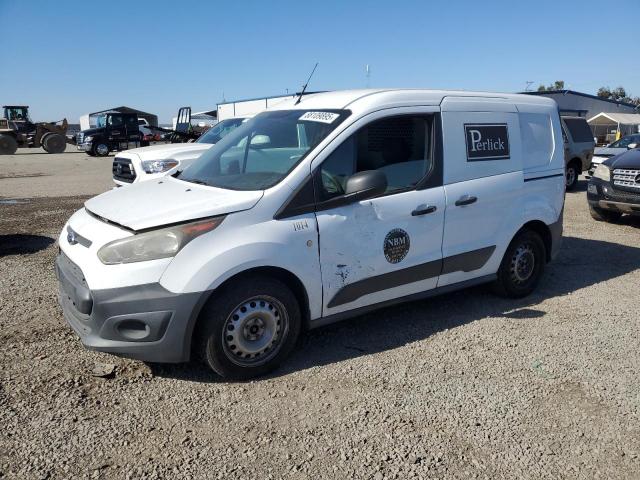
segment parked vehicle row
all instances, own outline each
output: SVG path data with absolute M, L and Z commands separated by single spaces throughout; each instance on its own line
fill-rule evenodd
M 640 149 L 625 149 L 623 153 L 606 159 L 596 167 L 587 187 L 587 197 L 591 215 L 595 220 L 611 222 L 618 220 L 623 214 L 640 215 Z
M 60 253 L 56 260 L 61 305 L 66 319 L 88 348 L 155 362 L 184 362 L 194 353 L 221 376 L 246 379 L 272 370 L 291 352 L 302 329 L 317 327 L 387 305 L 489 282 L 506 297 L 522 297 L 532 292 L 541 280 L 546 264 L 557 254 L 561 241 L 565 180 L 561 123 L 554 100 L 526 95 L 418 90 L 368 90 L 312 94 L 282 103 L 239 125 L 206 149 L 193 164 L 172 174 L 112 190 L 87 201 L 68 221 L 59 237 Z
M 573 190 L 576 186 L 578 181 L 579 175 L 588 170 L 591 163 L 594 151 L 595 143 L 591 130 L 584 117 L 562 116 L 562 127 L 565 152 L 566 176 L 566 187 L 567 191 Z
M 588 172 L 589 177 L 593 175 L 596 168 L 607 159 L 625 152 L 628 150 L 638 148 L 640 145 L 640 134 L 632 134 L 621 138 L 618 140 L 606 146 L 595 149 L 594 156 Z
M 113 180 L 116 185 L 123 186 L 168 175 L 172 175 L 178 171 L 183 170 L 194 162 L 202 154 L 245 121 L 247 117 L 239 117 L 223 120 L 207 131 L 193 143 L 187 143 L 165 144 L 133 149 L 118 154 L 113 160 Z

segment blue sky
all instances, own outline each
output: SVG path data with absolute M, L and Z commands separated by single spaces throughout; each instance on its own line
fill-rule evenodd
M 564 79 L 570 89 L 593 93 L 601 86 L 624 86 L 633 96 L 640 96 L 640 69 L 637 64 L 638 34 L 631 26 L 640 16 L 640 1 L 478 1 L 303 1 L 156 1 L 152 2 L 38 1 L 0 0 L 0 21 L 4 46 L 0 51 L 0 102 L 29 104 L 35 120 L 55 120 L 66 117 L 75 124 L 81 114 L 123 104 L 158 114 L 162 122 L 170 120 L 180 106 L 191 105 L 196 111 L 212 108 L 224 98 L 228 100 L 275 95 L 299 89 L 317 60 L 320 64 L 309 87 L 312 91 L 366 87 L 365 64 L 371 65 L 371 87 L 411 87 L 522 91 L 527 80 L 545 84 Z

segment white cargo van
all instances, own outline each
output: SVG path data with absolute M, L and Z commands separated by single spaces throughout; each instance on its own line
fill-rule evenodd
M 56 267 L 64 316 L 88 348 L 154 362 L 183 362 L 195 353 L 223 377 L 247 378 L 270 371 L 291 352 L 302 329 L 320 326 L 379 307 L 488 282 L 510 298 L 531 293 L 560 246 L 565 185 L 562 130 L 555 101 L 527 95 L 416 90 L 366 90 L 316 94 L 283 103 L 239 126 L 176 177 L 166 177 L 110 191 L 91 199 L 69 219 L 60 236 Z

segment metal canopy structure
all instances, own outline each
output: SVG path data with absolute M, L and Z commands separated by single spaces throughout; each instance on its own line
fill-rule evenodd
M 613 124 L 628 125 L 640 125 L 640 114 L 622 113 L 616 113 L 602 112 L 586 120 L 591 125 L 609 125 Z
M 158 119 L 157 115 L 146 112 L 133 108 L 125 106 L 121 106 L 117 107 L 114 107 L 100 111 L 90 113 L 80 116 L 80 127 L 82 131 L 90 128 L 96 123 L 91 121 L 94 118 L 103 114 L 116 112 L 123 113 L 136 113 L 139 118 L 144 118 L 152 126 L 158 126 Z
M 620 137 L 631 134 L 640 132 L 640 114 L 634 113 L 624 113 L 602 112 L 586 120 L 599 142 L 609 143 Z

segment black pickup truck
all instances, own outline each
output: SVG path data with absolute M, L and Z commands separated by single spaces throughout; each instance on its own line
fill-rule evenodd
M 79 132 L 76 137 L 77 148 L 86 152 L 92 156 L 106 156 L 112 151 L 120 151 L 144 146 L 141 132 L 140 132 L 137 114 L 133 113 L 123 113 L 114 111 L 104 113 L 97 118 L 97 127 Z
M 587 188 L 587 198 L 591 215 L 595 220 L 611 222 L 618 220 L 623 214 L 640 215 L 640 149 L 633 149 L 607 159 L 597 166 Z

